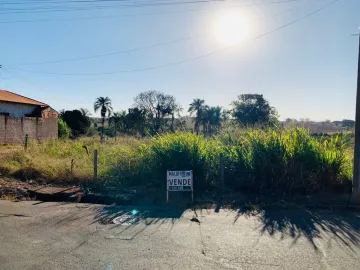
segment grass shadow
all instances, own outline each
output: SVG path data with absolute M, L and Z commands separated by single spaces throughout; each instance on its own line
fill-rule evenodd
M 95 215 L 92 223 L 97 223 L 105 225 L 110 224 L 109 230 L 113 231 L 112 235 L 105 238 L 109 239 L 132 240 L 143 232 L 151 225 L 152 235 L 163 225 L 169 224 L 169 232 L 171 232 L 176 223 L 182 216 L 186 208 L 159 206 L 134 206 L 130 207 L 118 206 L 105 206 L 98 209 L 97 213 Z
M 256 218 L 261 224 L 258 228 L 262 234 L 267 233 L 271 236 L 275 236 L 278 232 L 282 240 L 289 235 L 293 240 L 292 244 L 296 244 L 300 237 L 305 237 L 311 244 L 314 249 L 318 250 L 316 239 L 320 240 L 328 239 L 328 241 L 334 241 L 354 251 L 354 247 L 360 247 L 360 213 L 349 211 L 315 210 L 299 209 L 292 210 L 288 209 L 279 210 L 271 209 L 272 210 L 260 209 L 242 208 L 237 210 L 237 214 L 235 218 L 234 223 L 238 220 L 240 216 L 251 217 Z
M 179 208 L 159 206 L 130 206 L 126 207 L 122 206 L 102 206 L 97 212 L 94 218 L 94 223 L 98 222 L 102 224 L 130 224 L 133 220 L 136 221 L 142 220 L 146 224 L 151 223 L 152 224 L 161 221 L 165 221 L 169 222 L 174 223 L 180 218 L 185 210 L 185 208 Z M 119 218 L 121 216 L 125 217 L 123 219 L 119 219 L 114 222 L 115 218 Z
M 120 206 L 98 205 L 81 205 L 67 203 L 68 207 L 55 210 L 58 214 L 45 219 L 40 223 L 34 223 L 32 229 L 35 230 L 41 230 L 44 225 L 59 229 L 66 229 L 69 233 L 73 233 L 83 229 L 85 227 L 93 226 L 91 231 L 86 234 L 82 239 L 73 249 L 74 250 L 80 247 L 96 235 L 103 234 L 106 239 L 132 240 L 142 235 L 145 231 L 148 235 L 156 233 L 162 225 L 166 225 L 168 233 L 170 233 L 186 209 L 167 206 Z

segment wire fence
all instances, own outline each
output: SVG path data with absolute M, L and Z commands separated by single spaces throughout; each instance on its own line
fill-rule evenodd
M 27 171 L 36 171 L 45 178 L 51 180 L 91 180 L 98 179 L 115 182 L 117 181 L 121 182 L 128 177 L 135 163 L 133 154 L 135 150 L 140 143 L 139 139 L 131 137 L 112 138 L 108 138 L 102 143 L 99 137 L 85 137 L 74 140 L 63 140 L 59 139 L 49 140 L 39 140 L 31 134 L 23 134 L 21 130 L 10 135 L 17 139 L 12 143 L 8 143 L 0 142 L 0 167 L 10 168 L 13 173 Z M 29 175 L 24 178 L 30 178 L 33 176 Z

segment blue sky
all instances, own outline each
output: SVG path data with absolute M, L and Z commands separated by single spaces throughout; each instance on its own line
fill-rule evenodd
M 170 5 L 93 9 L 93 3 L 87 5 L 85 10 L 54 12 L 7 12 L 11 9 L 35 8 L 35 4 L 19 5 L 0 5 L 0 31 L 2 38 L 0 45 L 0 63 L 3 67 L 0 76 L 0 87 L 47 103 L 56 109 L 73 109 L 83 107 L 93 111 L 92 104 L 97 96 L 110 96 L 115 110 L 124 110 L 133 105 L 133 99 L 138 93 L 149 90 L 156 90 L 174 95 L 186 111 L 193 98 L 203 98 L 208 105 L 228 107 L 231 101 L 243 93 L 262 93 L 278 111 L 281 118 L 309 118 L 313 120 L 354 119 L 357 67 L 358 39 L 350 35 L 357 33 L 360 25 L 360 0 L 341 0 L 308 18 L 260 38 L 253 39 L 325 6 L 333 0 L 300 0 L 286 1 L 264 0 L 230 0 Z M 230 11 L 240 15 L 247 26 L 248 32 L 245 42 L 226 50 L 220 51 L 227 46 L 216 37 L 214 28 L 219 18 Z M 193 38 L 156 47 L 83 60 L 47 64 L 21 65 L 26 64 L 84 57 L 128 50 L 188 38 Z M 212 52 L 217 52 L 207 57 L 174 65 L 167 64 L 194 58 Z M 131 0 L 126 3 L 158 3 L 162 0 Z M 159 65 L 166 65 L 160 68 L 137 72 L 125 72 Z M 48 1 L 38 1 L 37 7 L 49 7 Z M 29 3 L 29 0 L 0 1 L 10 3 Z M 114 73 L 106 75 L 79 76 L 75 74 L 93 74 Z M 74 8 L 72 3 L 63 3 L 68 7 Z M 170 2 L 179 2 L 187 0 L 166 0 Z M 44 73 L 72 74 L 68 75 L 57 75 Z M 38 22 L 18 22 L 34 20 Z

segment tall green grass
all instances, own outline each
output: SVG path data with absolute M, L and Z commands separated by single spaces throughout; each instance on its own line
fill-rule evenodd
M 263 192 L 274 193 L 283 192 L 287 193 L 296 192 L 313 192 L 321 190 L 326 190 L 341 189 L 350 185 L 351 177 L 351 162 L 347 150 L 347 146 L 343 137 L 334 137 L 329 140 L 321 141 L 313 138 L 307 130 L 300 128 L 290 128 L 292 129 L 269 130 L 250 130 L 242 131 L 240 136 L 237 134 L 222 134 L 219 138 L 222 142 L 227 144 L 226 151 L 227 163 L 226 176 L 228 180 L 228 185 L 235 189 L 246 188 Z
M 205 139 L 201 136 L 191 133 L 178 133 L 176 134 L 167 134 L 153 138 L 150 144 L 144 145 L 140 150 L 142 159 L 139 165 L 143 171 L 144 179 L 156 179 L 163 187 L 166 185 L 165 178 L 167 170 L 193 170 L 195 189 L 200 190 L 208 189 L 214 187 L 218 181 L 219 173 L 219 153 L 221 149 L 216 139 Z
M 2 170 L 17 177 L 27 179 L 36 178 L 54 182 L 63 181 L 93 181 L 93 150 L 98 148 L 99 156 L 99 179 L 95 182 L 106 186 L 125 185 L 138 186 L 151 184 L 160 188 L 165 188 L 166 170 L 193 170 L 195 178 L 194 183 L 196 192 L 220 188 L 219 161 L 220 152 L 224 157 L 226 186 L 233 190 L 250 190 L 255 192 L 272 193 L 306 193 L 344 189 L 351 184 L 351 159 L 349 153 L 349 148 L 343 136 L 337 136 L 326 140 L 322 140 L 312 137 L 309 132 L 301 128 L 291 128 L 289 129 L 270 129 L 266 130 L 244 129 L 224 130 L 217 137 L 208 138 L 192 133 L 183 133 L 165 134 L 145 139 L 137 139 L 133 137 L 118 137 L 101 144 L 98 138 L 82 138 L 75 140 L 63 140 L 49 141 L 40 143 L 32 142 L 26 153 L 21 149 L 16 149 L 0 156 Z M 75 162 L 74 170 L 71 175 L 71 159 Z

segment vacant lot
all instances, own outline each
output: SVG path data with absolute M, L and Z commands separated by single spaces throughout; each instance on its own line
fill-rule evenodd
M 341 136 L 334 136 L 325 140 L 314 138 L 307 130 L 300 128 L 253 130 L 249 129 L 225 130 L 216 136 L 208 138 L 191 133 L 170 133 L 148 138 L 138 138 L 125 136 L 108 139 L 102 145 L 98 138 L 82 138 L 74 140 L 61 140 L 42 142 L 31 142 L 26 152 L 21 148 L 1 147 L 0 172 L 5 175 L 25 180 L 32 180 L 56 183 L 66 182 L 75 183 L 88 182 L 107 185 L 141 185 L 150 183 L 161 187 L 165 184 L 164 177 L 166 170 L 194 170 L 195 186 L 197 191 L 214 190 L 220 186 L 219 159 L 221 153 L 224 157 L 226 186 L 233 190 L 244 189 L 261 192 L 281 192 L 285 193 L 326 191 L 335 189 L 343 191 L 351 184 L 351 160 L 346 140 Z M 98 149 L 98 179 L 93 181 L 94 149 Z

